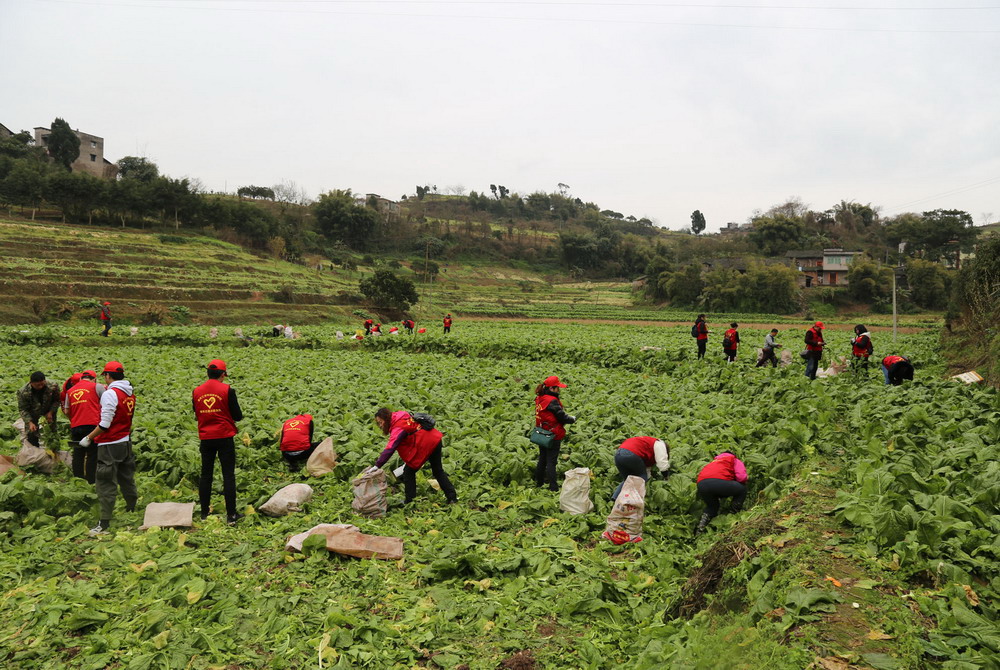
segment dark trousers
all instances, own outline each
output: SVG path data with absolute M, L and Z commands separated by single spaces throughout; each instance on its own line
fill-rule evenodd
M 707 339 L 698 339 L 697 342 L 698 351 L 697 358 L 701 359 L 705 357 L 707 346 Z
M 697 495 L 706 503 L 706 513 L 713 517 L 718 516 L 721 498 L 732 498 L 731 505 L 731 510 L 736 511 L 742 506 L 747 493 L 746 486 L 736 481 L 710 478 L 702 480 L 697 484 Z
M 313 442 L 308 449 L 296 452 L 284 451 L 281 452 L 282 456 L 291 471 L 298 471 L 305 465 L 309 458 L 313 453 L 320 442 Z
M 763 354 L 761 359 L 756 365 L 756 367 L 761 367 L 766 365 L 769 360 L 774 368 L 778 367 L 778 361 L 776 357 L 773 349 L 764 348 L 762 350 Z
M 904 380 L 913 380 L 914 370 L 913 366 L 907 361 L 900 361 L 887 368 L 883 363 L 882 368 L 886 384 L 897 385 L 901 385 Z
M 202 516 L 209 514 L 214 476 L 215 459 L 217 455 L 222 470 L 223 490 L 227 515 L 236 516 L 236 503 L 235 464 L 236 460 L 234 439 L 230 437 L 221 439 L 201 440 L 200 445 L 201 459 L 201 472 L 199 482 L 199 493 Z
M 444 334 L 446 334 L 450 333 L 451 327 L 449 326 L 444 326 Z
M 99 335 L 107 337 L 111 329 L 112 323 L 113 322 L 109 319 L 101 321 L 105 330 Z
M 728 362 L 735 362 L 737 354 L 737 349 L 724 349 L 724 354 Z
M 540 487 L 544 485 L 547 480 L 550 490 L 558 491 L 556 467 L 560 450 L 561 440 L 555 440 L 551 448 L 538 447 L 539 453 L 535 473 L 535 482 Z
M 139 496 L 134 482 L 135 462 L 131 441 L 127 441 L 110 444 L 101 444 L 97 446 L 97 462 L 95 478 L 95 487 L 100 506 L 100 518 L 102 522 L 109 522 L 112 518 L 118 490 L 120 488 L 127 507 L 133 509 Z
M 89 447 L 81 447 L 77 444 L 79 440 L 91 433 L 95 426 L 91 425 L 71 427 L 71 442 L 73 446 L 72 455 L 72 469 L 74 477 L 83 478 L 90 484 L 94 484 L 96 480 L 97 458 L 97 445 L 93 444 Z
M 433 450 L 428 458 L 432 472 L 447 500 L 452 501 L 457 499 L 456 491 L 442 465 L 442 446 L 440 442 L 437 447 Z M 416 473 L 418 469 L 412 468 L 408 465 L 404 465 L 404 470 L 401 478 L 404 486 L 405 503 L 411 502 L 416 497 Z
M 641 477 L 644 481 L 648 480 L 648 474 L 646 465 L 640 456 L 626 449 L 619 448 L 616 452 L 614 461 L 622 480 L 615 490 L 612 496 L 612 500 L 616 500 L 620 493 L 628 476 L 636 476 Z

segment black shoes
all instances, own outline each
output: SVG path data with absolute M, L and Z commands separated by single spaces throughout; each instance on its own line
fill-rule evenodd
M 236 524 L 239 520 L 244 518 L 245 514 L 238 513 L 236 514 L 231 514 L 227 516 L 227 523 L 232 526 Z

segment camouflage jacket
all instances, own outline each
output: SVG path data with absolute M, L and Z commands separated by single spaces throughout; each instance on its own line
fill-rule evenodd
M 49 380 L 39 394 L 34 393 L 29 383 L 17 391 L 17 398 L 19 414 L 27 429 L 28 422 L 33 422 L 37 424 L 40 418 L 50 412 L 57 413 L 60 402 L 60 393 L 59 386 L 54 382 Z

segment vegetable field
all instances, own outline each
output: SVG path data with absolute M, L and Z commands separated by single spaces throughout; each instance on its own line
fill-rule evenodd
M 93 488 L 62 470 L 53 475 L 5 473 L 0 482 L 0 666 L 23 668 L 806 668 L 1000 668 L 1000 446 L 1000 407 L 995 390 L 948 381 L 933 331 L 901 336 L 897 350 L 876 333 L 876 357 L 897 351 L 915 362 L 916 380 L 901 387 L 884 386 L 878 369 L 808 382 L 799 358 L 788 368 L 754 368 L 752 357 L 763 332 L 746 332 L 737 364 L 724 365 L 718 335 L 709 344 L 709 360 L 697 361 L 688 328 L 482 323 L 457 325 L 452 335 L 389 336 L 361 342 L 335 340 L 334 328 L 306 327 L 300 340 L 209 338 L 203 328 L 143 328 L 136 337 L 98 338 L 79 329 L 4 330 L 0 452 L 16 454 L 14 393 L 36 368 L 61 382 L 73 372 L 119 359 L 135 388 L 139 510 L 128 514 L 120 500 L 111 534 L 91 539 L 86 531 L 97 519 Z M 238 427 L 237 485 L 240 505 L 255 508 L 286 484 L 305 480 L 316 492 L 303 511 L 276 520 L 252 513 L 232 528 L 217 514 L 187 530 L 138 530 L 146 503 L 197 501 L 198 443 L 189 393 L 203 380 L 206 361 L 225 358 L 246 419 Z M 444 461 L 461 503 L 449 506 L 420 471 L 417 501 L 403 508 L 401 489 L 392 490 L 387 518 L 365 519 L 352 514 L 350 480 L 374 461 L 385 442 L 371 418 L 379 405 L 433 413 L 445 435 Z M 563 446 L 559 468 L 591 467 L 594 513 L 576 517 L 559 512 L 558 495 L 533 486 L 535 449 L 524 436 L 533 419 L 533 387 L 551 373 L 569 383 L 562 396 L 567 411 L 579 417 Z M 643 543 L 620 548 L 600 539 L 617 476 L 612 457 L 619 442 L 635 434 L 660 436 L 671 446 L 672 475 L 649 480 Z M 701 508 L 693 485 L 700 467 L 722 450 L 734 450 L 748 466 L 750 493 L 744 512 L 717 517 L 702 536 L 692 534 Z M 352 523 L 366 533 L 402 537 L 405 558 L 391 562 L 341 557 L 307 543 L 303 554 L 284 552 L 285 538 L 320 523 Z M 305 411 L 314 415 L 317 436 L 332 436 L 341 464 L 318 480 L 286 472 L 274 437 L 283 420 Z M 782 329 L 780 340 L 797 353 L 804 330 Z M 833 353 L 849 353 L 846 333 L 829 333 Z M 223 508 L 220 480 L 213 505 Z

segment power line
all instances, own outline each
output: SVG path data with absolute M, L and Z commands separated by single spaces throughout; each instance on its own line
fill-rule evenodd
M 957 195 L 997 183 L 1000 183 L 1000 177 L 995 177 L 990 179 L 946 191 L 919 199 L 909 201 L 893 207 L 887 208 L 887 211 L 897 211 L 910 206 L 919 204 L 954 195 Z

